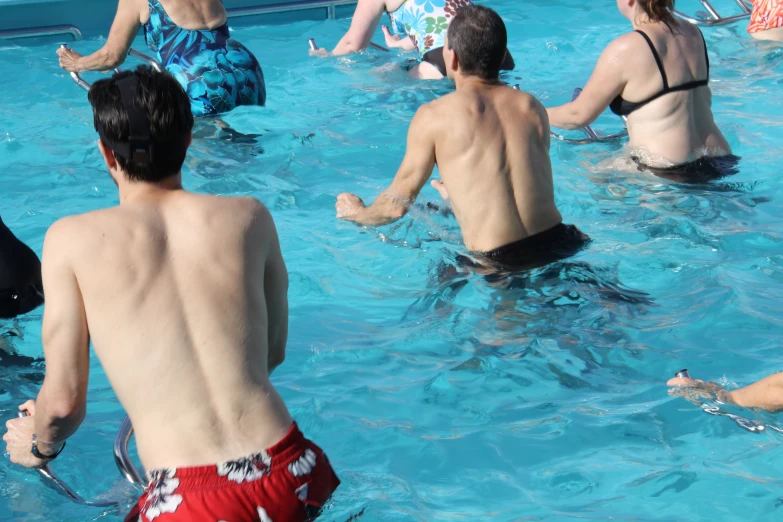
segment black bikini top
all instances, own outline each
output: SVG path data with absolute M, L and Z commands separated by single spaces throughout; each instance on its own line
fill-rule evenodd
M 636 32 L 642 35 L 648 44 L 654 57 L 663 82 L 663 90 L 651 97 L 643 101 L 637 102 L 632 102 L 624 100 L 620 94 L 614 99 L 610 105 L 610 110 L 618 116 L 627 116 L 644 106 L 660 97 L 673 92 L 685 91 L 708 85 L 709 81 L 709 72 L 710 66 L 706 43 L 702 33 L 700 32 L 704 43 L 705 53 L 705 58 L 707 66 L 707 78 L 703 80 L 692 81 L 675 87 L 669 87 L 668 80 L 661 59 L 650 38 L 642 30 L 636 30 Z

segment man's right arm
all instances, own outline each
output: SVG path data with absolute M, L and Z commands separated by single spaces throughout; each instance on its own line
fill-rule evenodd
M 345 193 L 339 195 L 337 205 L 337 217 L 365 226 L 379 226 L 392 223 L 404 217 L 432 173 L 436 162 L 435 125 L 437 118 L 429 104 L 420 107 L 413 119 L 408 133 L 406 154 L 398 171 L 390 186 L 380 194 L 370 206 L 365 206 L 362 200 L 353 194 Z
M 259 217 L 262 224 L 261 228 L 267 243 L 265 267 L 264 272 L 264 291 L 267 313 L 268 345 L 268 373 L 271 374 L 275 368 L 284 362 L 288 331 L 288 299 L 287 295 L 289 286 L 288 272 L 283 258 L 275 225 L 271 214 L 262 204 Z

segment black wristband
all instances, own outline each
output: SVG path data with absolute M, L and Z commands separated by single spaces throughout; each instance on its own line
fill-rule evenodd
M 54 460 L 64 449 L 66 444 L 64 441 L 59 450 L 57 450 L 54 454 L 50 455 L 45 455 L 39 452 L 37 445 L 37 435 L 33 434 L 33 437 L 31 451 L 32 455 L 37 458 L 42 460 L 49 461 Z

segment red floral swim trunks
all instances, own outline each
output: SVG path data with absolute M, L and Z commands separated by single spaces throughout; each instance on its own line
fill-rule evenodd
M 150 481 L 145 492 L 126 518 L 125 522 L 177 522 L 182 521 L 201 522 L 304 522 L 314 518 L 340 483 L 322 450 L 304 437 L 294 422 L 286 436 L 271 448 L 245 458 L 216 465 L 152 470 L 148 474 Z

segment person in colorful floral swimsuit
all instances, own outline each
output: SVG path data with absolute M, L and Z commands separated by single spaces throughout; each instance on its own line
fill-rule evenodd
M 764 40 L 771 40 L 783 42 L 783 0 L 753 0 L 753 7 L 748 31 L 753 38 Z
M 125 60 L 140 26 L 143 25 L 147 44 L 167 70 L 178 80 L 191 99 L 191 108 L 194 116 L 212 116 L 230 111 L 240 105 L 265 105 L 266 89 L 262 69 L 253 54 L 241 44 L 230 37 L 226 12 L 221 0 L 165 0 L 166 7 L 158 0 L 120 0 L 116 16 L 105 45 L 90 56 L 82 56 L 69 49 L 58 49 L 61 67 L 69 72 L 108 71 L 120 66 Z
M 410 70 L 411 77 L 422 79 L 443 79 L 446 75 L 447 71 L 443 56 L 443 46 L 449 24 L 459 9 L 472 4 L 472 0 L 359 0 L 349 30 L 330 54 L 341 55 L 362 51 L 367 48 L 384 12 L 388 13 L 391 20 L 391 31 L 385 26 L 381 27 L 388 47 L 411 51 L 418 50 L 420 62 Z M 508 50 L 501 70 L 512 70 L 515 65 Z M 323 51 L 314 51 L 313 54 L 324 54 Z
M 288 277 L 273 219 L 267 208 L 254 198 L 201 195 L 183 190 L 181 170 L 192 136 L 193 119 L 188 96 L 172 75 L 143 67 L 94 83 L 89 95 L 100 140 L 97 145 L 119 192 L 119 206 L 63 218 L 49 228 L 44 242 L 42 268 L 46 299 L 42 337 L 47 372 L 37 400 L 20 405 L 30 416 L 9 421 L 4 438 L 11 462 L 38 469 L 56 457 L 85 418 L 90 366 L 90 340 L 107 378 L 133 423 L 139 456 L 150 480 L 145 492 L 125 520 L 129 522 L 227 521 L 234 522 L 303 522 L 315 516 L 340 483 L 323 451 L 303 436 L 270 380 L 270 373 L 284 361 L 288 331 Z

